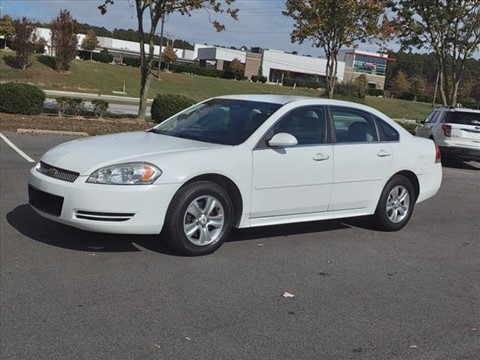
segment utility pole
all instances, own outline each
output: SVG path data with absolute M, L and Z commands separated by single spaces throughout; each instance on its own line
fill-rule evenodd
M 157 78 L 160 80 L 161 67 L 162 55 L 163 35 L 164 33 L 165 12 L 162 16 L 161 24 L 160 43 L 159 53 L 158 64 L 158 73 Z

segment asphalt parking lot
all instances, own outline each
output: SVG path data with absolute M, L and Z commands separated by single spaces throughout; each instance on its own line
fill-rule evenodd
M 417 206 L 409 224 L 401 232 L 385 233 L 374 231 L 367 219 L 318 222 L 234 231 L 230 241 L 212 255 L 193 258 L 175 256 L 154 236 L 123 236 L 88 233 L 39 218 L 27 204 L 27 174 L 32 165 L 0 139 L 1 147 L 0 335 L 0 359 L 343 359 L 480 359 L 480 166 L 445 167 L 442 188 L 436 197 Z M 72 138 L 2 133 L 35 161 L 50 147 Z M 284 292 L 295 294 L 293 298 L 281 297 Z

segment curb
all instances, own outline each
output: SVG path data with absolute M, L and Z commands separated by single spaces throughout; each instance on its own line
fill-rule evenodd
M 52 135 L 69 136 L 73 136 L 84 137 L 89 136 L 88 133 L 84 132 L 62 131 L 49 130 L 27 129 L 18 129 L 17 128 L 16 133 L 21 134 L 25 134 L 46 135 Z

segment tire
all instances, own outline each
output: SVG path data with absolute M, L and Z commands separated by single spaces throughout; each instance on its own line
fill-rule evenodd
M 224 188 L 217 184 L 209 181 L 199 181 L 181 188 L 174 196 L 168 210 L 164 227 L 167 241 L 170 247 L 175 251 L 183 255 L 194 256 L 210 254 L 218 249 L 228 237 L 233 226 L 234 218 L 232 201 Z
M 394 175 L 388 182 L 383 190 L 373 218 L 376 227 L 381 230 L 388 231 L 397 231 L 404 227 L 409 221 L 413 211 L 416 200 L 413 186 L 410 181 L 406 177 L 399 175 Z

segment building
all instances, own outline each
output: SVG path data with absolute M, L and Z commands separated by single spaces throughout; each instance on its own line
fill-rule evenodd
M 249 78 L 260 73 L 267 78 L 268 82 L 281 84 L 285 78 L 319 81 L 325 80 L 327 59 L 323 58 L 299 55 L 278 50 L 255 48 L 250 51 L 232 49 L 207 45 L 195 44 L 193 50 L 174 49 L 180 63 L 192 63 L 197 60 L 204 67 L 213 67 L 219 70 L 227 70 L 230 63 L 237 58 L 245 67 L 245 76 Z M 394 60 L 383 54 L 373 53 L 357 50 L 344 50 L 339 53 L 337 68 L 337 78 L 339 82 L 352 82 L 362 74 L 366 74 L 370 88 L 384 89 L 386 69 L 389 60 Z M 97 37 L 100 46 L 94 51 L 98 52 L 102 49 L 107 49 L 112 55 L 120 57 L 139 57 L 140 51 L 140 43 L 103 37 Z M 46 46 L 47 54 L 53 55 L 55 49 L 52 49 L 50 29 L 42 28 L 37 28 L 37 35 L 46 40 Z M 154 46 L 154 55 L 158 58 L 160 51 L 165 50 L 159 46 Z M 79 49 L 86 35 L 78 34 Z
M 385 78 L 388 61 L 395 60 L 390 58 L 385 54 L 374 53 L 357 50 L 344 50 L 339 52 L 339 59 L 345 63 L 344 78 L 344 82 L 352 82 L 362 74 L 365 74 L 369 83 L 369 87 L 379 89 L 384 89 L 385 85 Z

